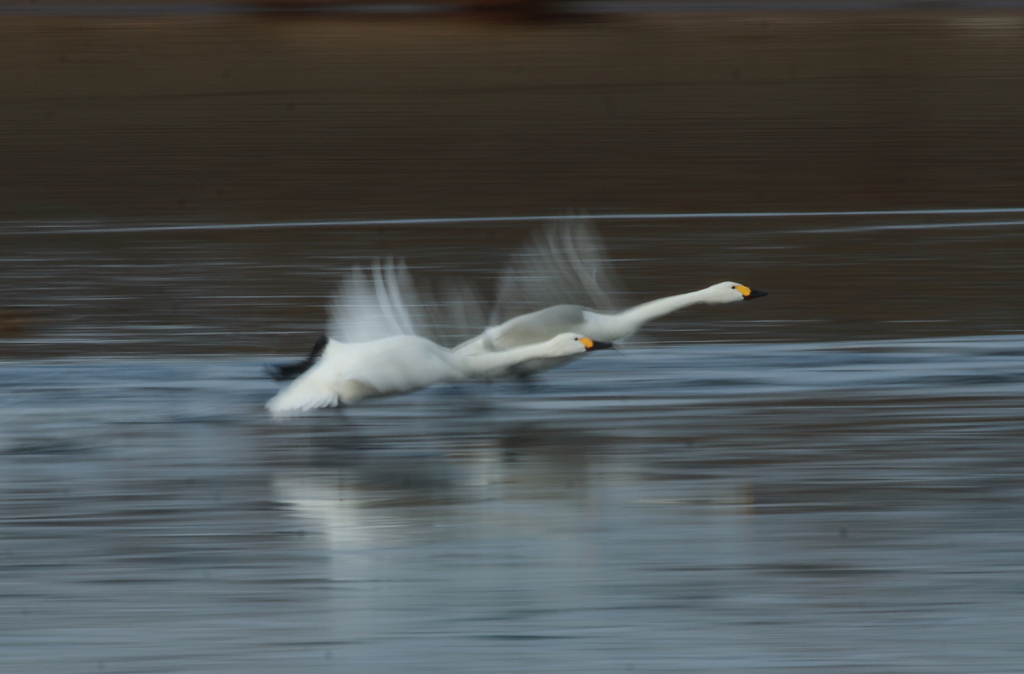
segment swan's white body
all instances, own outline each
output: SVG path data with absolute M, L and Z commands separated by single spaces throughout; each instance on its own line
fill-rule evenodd
M 732 282 L 723 282 L 698 291 L 663 298 L 644 303 L 618 313 L 605 313 L 574 305 L 557 305 L 519 316 L 487 329 L 479 335 L 457 346 L 453 353 L 469 356 L 518 348 L 543 341 L 563 332 L 573 332 L 587 335 L 596 340 L 610 342 L 619 341 L 633 334 L 649 321 L 683 308 L 699 304 L 722 304 L 736 302 L 766 294 Z M 570 356 L 562 360 L 526 361 L 514 368 L 514 374 L 524 375 L 552 368 L 571 360 Z
M 651 301 L 619 312 L 611 311 L 610 268 L 599 239 L 584 221 L 571 221 L 553 229 L 519 252 L 503 274 L 492 314 L 494 324 L 505 316 L 554 302 L 583 302 L 604 308 L 603 312 L 576 304 L 559 304 L 513 317 L 449 349 L 420 335 L 438 334 L 437 325 L 459 328 L 445 332 L 472 335 L 484 322 L 471 319 L 483 314 L 471 291 L 461 288 L 440 305 L 453 310 L 450 321 L 431 320 L 422 309 L 436 303 L 423 301 L 403 263 L 391 260 L 373 265 L 368 272 L 355 266 L 333 301 L 328 332 L 303 362 L 270 369 L 277 380 L 303 373 L 266 404 L 269 411 L 278 414 L 355 403 L 367 398 L 407 393 L 436 384 L 527 375 L 563 365 L 594 348 L 607 348 L 611 343 L 629 336 L 651 320 L 691 305 L 733 303 L 765 294 L 729 281 L 697 291 Z M 474 322 L 473 331 L 461 329 Z
M 516 372 L 515 368 L 525 362 L 545 363 L 581 355 L 589 350 L 608 346 L 577 334 L 563 333 L 544 341 L 497 352 L 456 353 L 422 337 L 411 335 L 397 335 L 362 343 L 346 343 L 329 339 L 322 355 L 309 369 L 267 403 L 266 408 L 274 414 L 284 414 L 356 403 L 367 398 L 408 393 L 440 383 L 454 383 L 477 379 L 491 379 L 505 377 Z

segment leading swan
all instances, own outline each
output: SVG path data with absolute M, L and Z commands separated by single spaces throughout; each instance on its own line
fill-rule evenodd
M 612 265 L 598 234 L 585 218 L 564 218 L 535 233 L 531 241 L 513 256 L 499 279 L 497 296 L 491 315 L 492 327 L 454 347 L 457 353 L 472 354 L 500 351 L 546 340 L 562 332 L 580 333 L 601 341 L 617 342 L 630 336 L 652 320 L 690 306 L 726 304 L 762 297 L 768 294 L 735 282 L 722 282 L 697 291 L 661 298 L 621 310 L 616 305 L 615 298 L 620 294 Z M 564 363 L 550 360 L 543 362 L 526 362 L 514 369 L 515 373 L 524 376 Z
M 453 352 L 462 355 L 476 355 L 491 352 L 499 352 L 541 342 L 563 332 L 576 332 L 593 336 L 597 340 L 611 342 L 623 339 L 633 334 L 650 321 L 680 309 L 699 304 L 724 304 L 761 297 L 768 294 L 734 282 L 723 282 L 698 291 L 662 298 L 641 304 L 621 312 L 605 313 L 577 305 L 557 305 L 513 318 L 499 325 L 488 328 L 481 334 L 457 346 Z M 512 373 L 523 376 L 555 367 L 571 358 L 561 360 L 551 359 L 524 362 L 512 368 Z

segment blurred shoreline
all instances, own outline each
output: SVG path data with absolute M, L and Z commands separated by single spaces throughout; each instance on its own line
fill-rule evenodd
M 302 16 L 0 17 L 0 87 L 6 93 L 0 107 L 0 220 L 103 219 L 242 222 L 333 218 L 525 215 L 556 212 L 678 212 L 1019 206 L 1024 180 L 1024 12 L 999 9 L 885 12 L 665 13 L 550 23 L 484 21 L 464 16 L 366 18 Z
M 392 16 L 468 12 L 499 12 L 509 18 L 546 18 L 561 16 L 576 18 L 606 14 L 648 14 L 662 12 L 789 12 L 876 11 L 1012 10 L 1024 7 L 1022 0 L 617 0 L 98 0 L 94 1 L 46 0 L 6 0 L 0 4 L 0 14 L 19 15 L 47 14 L 58 15 L 171 14 L 229 14 L 260 13 L 277 14 L 298 13 L 302 14 L 381 15 Z

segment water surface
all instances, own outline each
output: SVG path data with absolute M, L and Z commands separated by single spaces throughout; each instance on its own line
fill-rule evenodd
M 0 672 L 98 672 L 440 672 L 1019 672 L 1024 661 L 1024 497 L 1020 438 L 1024 429 L 1024 173 L 1024 39 L 1020 2 L 944 3 L 945 10 L 882 2 L 714 3 L 645 3 L 564 3 L 602 17 L 550 22 L 489 21 L 452 15 L 380 16 L 227 12 L 228 2 L 106 3 L 29 4 L 0 10 L 0 625 Z M 348 265 L 383 256 L 405 257 L 418 282 L 437 289 L 453 277 L 492 298 L 506 259 L 549 214 L 593 213 L 623 282 L 612 298 L 624 305 L 732 280 L 771 293 L 755 302 L 687 310 L 654 323 L 617 352 L 600 352 L 530 382 L 443 388 L 277 423 L 262 408 L 276 390 L 262 366 L 305 353 L 325 328 L 325 304 Z
M 0 669 L 21 672 L 237 672 L 789 671 L 1018 672 L 1024 599 L 1023 458 L 1024 339 L 1012 289 L 989 296 L 988 269 L 967 270 L 975 255 L 1006 260 L 1006 279 L 1014 279 L 1007 248 L 1019 245 L 1019 228 L 946 219 L 941 227 L 860 216 L 853 223 L 827 219 L 756 230 L 744 222 L 693 230 L 602 225 L 635 293 L 692 282 L 675 264 L 716 265 L 773 294 L 761 301 L 670 317 L 618 352 L 599 352 L 532 382 L 446 387 L 301 419 L 272 421 L 261 407 L 277 388 L 262 372 L 263 364 L 304 348 L 323 322 L 321 288 L 332 289 L 342 262 L 370 249 L 311 251 L 321 241 L 345 242 L 346 229 L 218 240 L 207 233 L 125 233 L 113 247 L 85 233 L 65 247 L 38 233 L 19 240 L 24 254 L 9 267 L 40 314 L 20 336 L 4 341 L 10 355 L 0 366 Z M 460 248 L 410 226 L 381 249 L 411 250 L 426 277 L 462 267 L 488 279 L 471 234 Z M 842 271 L 836 239 L 875 251 L 874 277 Z M 960 259 L 959 286 L 938 281 Z M 152 257 L 178 255 L 173 272 Z M 881 313 L 879 320 L 852 320 L 856 311 Z

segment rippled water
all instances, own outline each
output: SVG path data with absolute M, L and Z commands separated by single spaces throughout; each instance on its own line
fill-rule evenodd
M 321 305 L 344 261 L 375 252 L 415 253 L 420 271 L 485 273 L 505 248 L 480 246 L 476 229 L 459 241 L 414 227 L 302 234 L 125 233 L 111 240 L 95 233 L 49 237 L 40 229 L 8 230 L 8 273 L 25 281 L 18 299 L 34 319 L 3 342 L 9 356 L 0 363 L 0 670 L 7 672 L 232 672 L 791 671 L 1012 672 L 1024 661 L 1024 457 L 1024 345 L 1013 256 L 1021 228 L 877 215 L 757 225 L 602 224 L 629 286 L 644 297 L 695 281 L 708 268 L 773 292 L 764 301 L 668 318 L 627 350 L 597 353 L 533 382 L 439 388 L 338 412 L 275 423 L 261 408 L 277 387 L 262 374 L 263 364 L 303 349 L 322 321 Z

